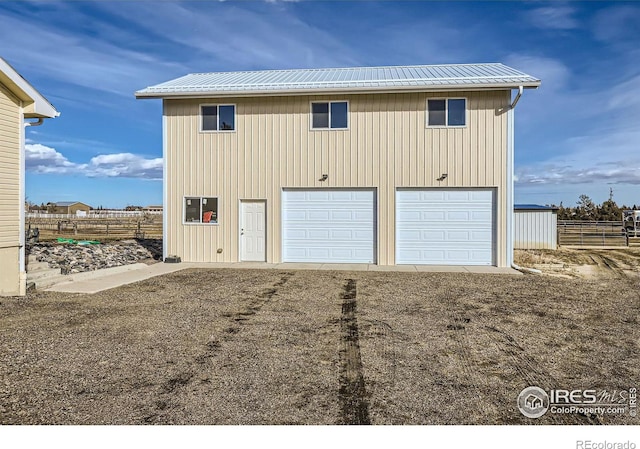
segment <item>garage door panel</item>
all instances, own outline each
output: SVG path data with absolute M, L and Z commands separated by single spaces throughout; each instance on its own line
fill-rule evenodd
M 396 194 L 396 264 L 434 264 L 491 265 L 493 261 L 494 217 L 493 191 L 489 189 L 466 190 L 458 189 L 417 189 L 413 190 L 398 190 Z
M 324 229 L 322 230 L 310 230 L 306 232 L 307 236 L 306 235 L 307 239 L 316 240 L 325 240 L 329 237 L 330 233 L 328 230 Z
M 283 190 L 283 262 L 375 263 L 374 248 L 375 235 L 374 190 Z
M 471 219 L 476 222 L 483 223 L 491 223 L 493 217 L 492 216 L 492 211 L 483 210 L 481 211 L 471 211 Z
M 469 222 L 471 217 L 471 214 L 467 211 L 463 211 L 457 210 L 459 211 L 449 211 L 446 213 L 446 217 L 445 219 L 449 221 L 456 221 Z
M 330 219 L 334 221 L 350 221 L 352 218 L 352 212 L 348 210 L 346 211 L 338 211 L 334 210 L 330 212 Z

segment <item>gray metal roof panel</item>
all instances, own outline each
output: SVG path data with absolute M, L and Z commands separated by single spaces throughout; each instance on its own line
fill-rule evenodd
M 64 201 L 62 202 L 57 202 L 53 204 L 56 206 L 60 206 L 62 207 L 69 206 L 79 203 L 76 201 Z
M 537 87 L 541 80 L 499 63 L 481 64 L 435 65 L 379 67 L 366 67 L 253 71 L 197 73 L 187 75 L 140 90 L 135 95 L 142 97 L 157 97 L 206 93 L 223 95 L 241 92 L 245 94 L 256 93 L 302 93 L 313 91 L 352 90 L 414 88 L 428 88 L 495 87 L 511 87 L 521 85 L 528 87 Z
M 547 206 L 532 204 L 515 204 L 514 206 L 514 210 L 523 210 L 521 211 L 528 210 L 532 211 L 535 210 L 557 210 L 560 208 L 553 206 Z

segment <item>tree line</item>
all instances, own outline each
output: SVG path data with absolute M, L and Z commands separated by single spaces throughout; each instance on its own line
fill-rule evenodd
M 595 204 L 589 196 L 583 194 L 579 196 L 576 206 L 565 207 L 561 201 L 560 206 L 552 205 L 552 207 L 558 207 L 557 216 L 559 220 L 574 220 L 597 221 L 622 221 L 622 210 L 638 210 L 640 209 L 637 205 L 629 206 L 626 205 L 618 206 L 613 199 L 612 193 L 608 199 L 599 205 Z

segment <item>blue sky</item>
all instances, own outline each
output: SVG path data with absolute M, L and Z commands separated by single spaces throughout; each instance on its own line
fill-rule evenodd
M 33 202 L 80 200 L 95 207 L 119 207 L 162 203 L 161 101 L 134 99 L 134 91 L 193 72 L 322 67 L 489 62 L 502 62 L 542 79 L 541 89 L 526 91 L 516 109 L 516 202 L 574 205 L 582 192 L 598 203 L 608 199 L 610 187 L 618 204 L 640 204 L 640 4 L 633 2 L 470 2 L 212 1 L 179 2 L 123 1 L 0 1 L 0 54 L 56 106 L 62 115 L 40 127 L 27 129 L 26 197 Z

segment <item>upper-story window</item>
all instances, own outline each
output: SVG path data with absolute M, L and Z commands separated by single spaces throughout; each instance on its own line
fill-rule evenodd
M 315 102 L 311 103 L 312 121 L 312 129 L 348 129 L 348 101 L 336 101 L 334 102 Z
M 235 105 L 201 105 L 201 131 L 235 131 Z
M 427 126 L 446 127 L 466 126 L 466 99 L 452 98 L 450 99 L 429 99 L 427 102 Z

